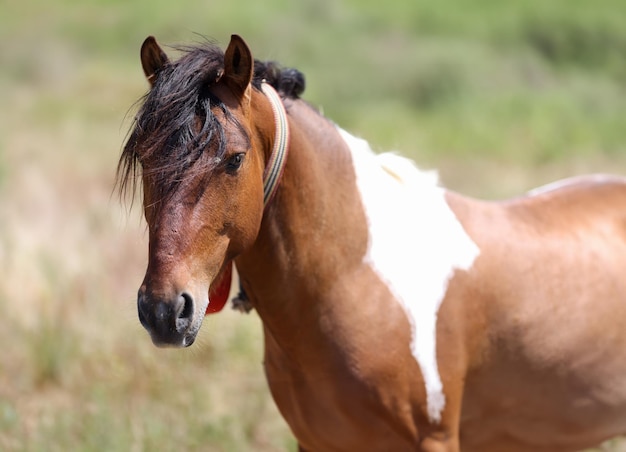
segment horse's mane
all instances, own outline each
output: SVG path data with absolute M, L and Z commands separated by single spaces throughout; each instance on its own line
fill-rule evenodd
M 219 163 L 224 155 L 226 144 L 222 125 L 211 110 L 216 107 L 223 112 L 225 118 L 237 124 L 225 105 L 216 97 L 210 93 L 210 89 L 223 71 L 224 52 L 218 47 L 208 42 L 194 46 L 176 47 L 183 54 L 178 60 L 167 63 L 156 72 L 154 84 L 148 93 L 139 101 L 141 105 L 131 128 L 117 168 L 117 185 L 122 196 L 136 192 L 140 166 L 144 164 L 144 176 L 155 178 L 154 185 L 162 190 L 155 199 L 161 199 L 174 191 L 175 187 L 187 176 L 190 168 L 208 175 L 207 170 Z M 283 98 L 297 99 L 305 87 L 304 74 L 294 69 L 284 69 L 274 62 L 263 62 L 255 59 L 252 86 L 259 91 L 263 80 L 273 86 Z M 151 169 L 147 173 L 146 166 Z
M 261 88 L 261 82 L 265 81 L 275 88 L 282 97 L 297 99 L 304 92 L 305 86 L 305 79 L 303 74 L 298 70 L 291 68 L 283 68 L 274 61 L 264 62 L 255 60 L 254 69 L 253 86 L 260 90 Z

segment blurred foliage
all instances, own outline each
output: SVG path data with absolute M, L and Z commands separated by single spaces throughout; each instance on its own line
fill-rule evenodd
M 113 2 L 57 0 L 29 8 L 18 2 L 9 2 L 9 14 L 3 15 L 2 39 L 19 44 L 0 56 L 0 63 L 20 79 L 47 78 L 51 58 L 67 59 L 66 64 L 82 65 L 104 60 L 125 73 L 134 65 L 136 78 L 142 76 L 137 61 L 138 48 L 144 36 L 155 33 L 161 42 L 172 44 L 214 38 L 224 45 L 230 33 L 237 32 L 247 39 L 257 57 L 276 60 L 302 70 L 308 78 L 307 98 L 345 127 L 363 134 L 382 148 L 396 147 L 435 164 L 439 153 L 459 156 L 513 159 L 519 164 L 529 165 L 556 160 L 564 153 L 618 153 L 624 150 L 626 130 L 621 121 L 626 111 L 623 99 L 626 88 L 626 6 L 618 1 L 521 0 L 513 3 L 484 0 L 461 2 L 455 0 L 378 3 L 373 1 L 287 0 L 215 2 Z M 32 29 L 55 40 L 39 41 Z M 11 19 L 20 14 L 22 21 Z

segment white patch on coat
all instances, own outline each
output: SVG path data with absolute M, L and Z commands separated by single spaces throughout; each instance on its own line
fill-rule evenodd
M 368 250 L 364 259 L 386 284 L 396 299 L 402 304 L 412 328 L 411 350 L 421 370 L 426 388 L 428 414 L 431 422 L 440 422 L 445 405 L 444 391 L 438 368 L 436 353 L 436 326 L 439 307 L 445 296 L 449 280 L 457 269 L 466 270 L 470 268 L 480 251 L 451 210 L 444 197 L 445 190 L 438 186 L 438 175 L 434 172 L 421 171 L 408 159 L 390 153 L 375 155 L 367 142 L 339 129 L 343 138 L 350 148 L 357 181 L 369 227 L 369 239 Z

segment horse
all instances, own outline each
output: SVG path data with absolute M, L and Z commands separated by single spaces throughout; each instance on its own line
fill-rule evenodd
M 147 37 L 140 50 L 142 67 L 150 86 L 132 125 L 118 165 L 118 188 L 128 195 L 141 186 L 149 239 L 147 269 L 137 299 L 139 319 L 157 346 L 188 347 L 194 342 L 206 313 L 220 309 L 224 291 L 236 274 L 248 302 L 263 321 L 264 369 L 272 397 L 303 451 L 566 451 L 586 448 L 626 432 L 626 178 L 607 175 L 580 176 L 561 181 L 509 200 L 493 201 L 474 199 L 441 187 L 436 174 L 418 169 L 411 161 L 393 153 L 374 154 L 367 142 L 344 131 L 301 98 L 306 82 L 301 72 L 254 59 L 245 40 L 234 34 L 225 50 L 207 42 L 179 49 L 183 55 L 172 62 L 153 37 Z

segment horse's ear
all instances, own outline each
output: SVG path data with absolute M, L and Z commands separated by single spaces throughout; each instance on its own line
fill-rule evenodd
M 231 40 L 225 52 L 224 71 L 222 78 L 229 88 L 240 98 L 249 97 L 250 91 L 250 84 L 253 74 L 253 59 L 249 48 L 243 39 L 237 35 L 232 35 Z
M 164 51 L 161 48 L 153 36 L 148 36 L 142 44 L 140 53 L 142 66 L 145 75 L 152 87 L 155 81 L 155 75 L 160 68 L 170 61 Z

